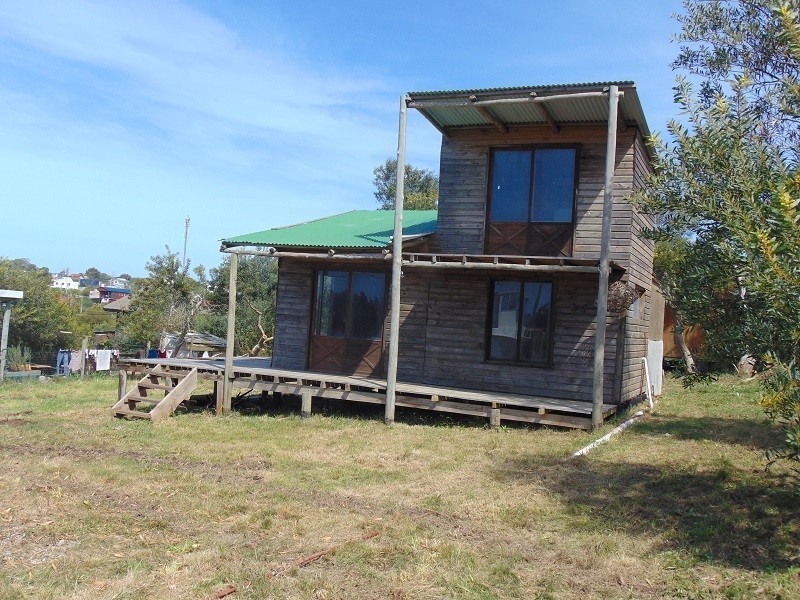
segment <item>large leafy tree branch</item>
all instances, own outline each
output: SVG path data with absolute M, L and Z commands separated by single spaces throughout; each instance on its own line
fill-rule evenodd
M 772 369 L 765 381 L 764 403 L 769 415 L 781 421 L 786 433 L 786 447 L 772 456 L 797 461 L 800 454 L 800 334 L 800 176 L 797 171 L 800 130 L 797 109 L 800 105 L 800 30 L 798 26 L 798 0 L 777 3 L 766 0 L 686 0 L 680 39 L 684 44 L 675 65 L 687 71 L 688 77 L 679 78 L 674 92 L 681 116 L 668 125 L 669 141 L 654 140 L 657 157 L 655 174 L 633 201 L 643 210 L 654 215 L 659 226 L 650 234 L 662 243 L 682 243 L 686 247 L 676 271 L 663 284 L 683 316 L 705 328 L 709 357 L 733 362 L 742 353 L 751 353 Z

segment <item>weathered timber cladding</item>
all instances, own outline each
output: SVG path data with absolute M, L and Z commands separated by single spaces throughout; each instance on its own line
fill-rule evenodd
M 623 401 L 632 400 L 641 394 L 643 382 L 643 358 L 647 357 L 648 327 L 650 317 L 653 292 L 653 274 L 652 263 L 654 243 L 641 237 L 641 232 L 653 226 L 652 218 L 641 214 L 632 208 L 632 223 L 629 252 L 628 271 L 626 275 L 628 282 L 644 290 L 639 319 L 634 318 L 631 310 L 628 310 L 622 378 L 622 390 L 621 397 Z M 644 186 L 647 176 L 653 171 L 642 135 L 637 132 L 634 142 L 634 165 L 633 189 L 640 189 Z
M 552 367 L 534 367 L 486 360 L 486 333 L 491 276 L 482 274 L 442 272 L 434 270 L 408 269 L 404 272 L 401 303 L 400 354 L 398 377 L 404 381 L 454 387 L 590 401 L 592 397 L 592 372 L 596 285 L 596 278 L 569 276 L 551 280 L 555 287 L 555 323 Z M 616 347 L 616 327 L 609 319 L 609 335 L 607 340 L 605 401 L 612 404 Z
M 508 134 L 486 129 L 455 131 L 449 137 L 443 137 L 440 162 L 440 195 L 436 242 L 437 251 L 444 253 L 483 254 L 486 218 L 489 153 L 491 148 L 525 145 L 580 144 L 576 216 L 573 255 L 577 257 L 599 258 L 603 200 L 606 128 L 602 126 L 592 127 L 564 126 L 558 134 L 548 127 L 512 128 Z M 611 259 L 627 267 L 632 222 L 633 208 L 624 200 L 633 188 L 636 132 L 633 128 L 619 134 L 616 158 Z
M 307 361 L 313 282 L 313 270 L 308 263 L 281 258 L 279 265 L 279 271 L 275 323 L 275 339 L 273 345 L 273 367 L 289 369 L 306 369 Z

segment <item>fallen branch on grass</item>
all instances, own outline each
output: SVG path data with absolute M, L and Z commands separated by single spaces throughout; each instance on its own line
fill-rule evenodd
M 322 551 L 318 552 L 297 560 L 291 563 L 273 569 L 268 576 L 268 580 L 295 568 L 300 568 L 325 556 L 344 546 L 360 541 L 364 541 L 378 536 L 380 532 L 376 530 L 367 533 L 357 538 L 346 541 L 338 546 L 334 546 Z
M 218 600 L 226 597 L 236 592 L 238 587 L 229 584 L 220 590 L 212 594 L 209 598 L 209 600 Z

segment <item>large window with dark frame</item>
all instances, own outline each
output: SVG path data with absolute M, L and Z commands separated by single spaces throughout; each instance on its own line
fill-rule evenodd
M 385 290 L 385 274 L 381 272 L 358 272 L 325 270 L 318 271 L 314 333 L 319 336 L 373 340 L 379 340 L 382 336 Z
M 512 280 L 504 281 L 498 280 L 492 282 L 491 316 L 487 357 L 491 359 L 525 363 L 533 365 L 548 365 L 550 361 L 552 336 L 551 332 L 553 283 Z
M 572 242 L 577 153 L 574 147 L 544 148 L 529 148 L 497 149 L 492 150 L 489 190 L 486 245 L 487 254 L 513 254 L 555 256 L 569 256 L 572 252 Z

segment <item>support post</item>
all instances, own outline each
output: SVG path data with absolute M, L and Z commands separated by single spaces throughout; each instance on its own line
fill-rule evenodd
M 600 427 L 603 422 L 602 404 L 603 405 L 606 326 L 609 278 L 611 232 L 613 208 L 613 191 L 616 150 L 616 138 L 619 91 L 617 85 L 610 85 L 608 91 L 609 111 L 607 125 L 608 129 L 607 138 L 601 244 L 597 301 L 597 308 L 594 355 L 592 423 L 593 429 Z
M 6 367 L 8 334 L 11 314 L 11 301 L 7 301 L 2 305 L 4 309 L 3 313 L 2 332 L 0 336 L 0 382 L 4 382 L 4 375 Z
M 310 418 L 311 414 L 312 399 L 312 395 L 310 391 L 303 391 L 301 395 L 301 418 L 306 419 Z
M 234 338 L 235 328 L 236 296 L 238 263 L 238 254 L 231 254 L 230 265 L 227 330 L 226 335 L 226 348 L 222 398 L 218 398 L 216 408 L 218 414 L 223 414 L 231 411 L 231 406 L 233 371 Z
M 122 399 L 126 393 L 127 389 L 127 373 L 126 369 L 120 369 L 118 372 L 118 400 Z
M 489 412 L 489 424 L 491 429 L 495 429 L 499 427 L 501 423 L 501 417 L 499 408 L 491 408 Z
M 392 247 L 392 266 L 390 311 L 389 352 L 387 372 L 387 382 L 385 408 L 385 422 L 388 426 L 393 424 L 395 416 L 396 381 L 398 364 L 399 346 L 400 290 L 402 262 L 402 225 L 404 194 L 404 181 L 406 142 L 406 121 L 408 97 L 404 94 L 401 99 L 399 115 L 395 205 L 395 214 Z
M 81 379 L 85 376 L 86 366 L 86 355 L 88 347 L 88 337 L 84 336 L 82 339 L 81 349 L 80 374 Z

